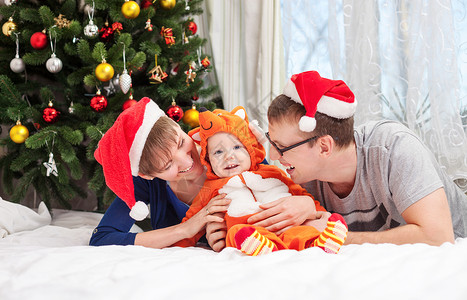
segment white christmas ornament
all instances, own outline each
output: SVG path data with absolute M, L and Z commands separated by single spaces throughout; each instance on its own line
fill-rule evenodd
M 58 58 L 56 57 L 55 53 L 52 53 L 51 58 L 48 59 L 46 63 L 46 67 L 49 72 L 53 73 L 57 73 L 61 71 L 63 66 L 63 65 L 62 61 Z
M 119 84 L 121 89 L 124 94 L 127 94 L 131 86 L 132 81 L 131 77 L 128 73 L 126 69 L 124 69 L 123 73 L 120 75 L 119 80 Z
M 132 82 L 131 76 L 128 73 L 126 67 L 125 49 L 125 45 L 124 44 L 123 51 L 123 62 L 124 68 L 123 72 L 119 77 L 119 85 L 121 89 L 124 94 L 128 93 L 129 90 L 131 86 Z

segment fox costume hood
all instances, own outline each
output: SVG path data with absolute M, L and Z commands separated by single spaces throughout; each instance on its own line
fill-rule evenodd
M 261 131 L 254 124 L 249 122 L 245 109 L 240 106 L 238 106 L 230 112 L 220 109 L 216 109 L 212 112 L 208 110 L 201 111 L 199 115 L 199 122 L 200 126 L 192 130 L 188 134 L 193 140 L 201 146 L 201 151 L 200 156 L 202 164 L 207 167 L 207 179 L 215 179 L 219 178 L 212 170 L 210 163 L 206 158 L 208 153 L 207 148 L 207 142 L 208 138 L 219 132 L 226 132 L 234 135 L 240 140 L 247 150 L 250 156 L 251 162 L 250 171 L 256 171 L 259 165 L 265 158 L 265 150 L 261 143 Z

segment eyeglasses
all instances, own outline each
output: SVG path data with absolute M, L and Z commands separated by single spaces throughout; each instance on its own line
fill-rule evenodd
M 285 152 L 295 148 L 301 145 L 311 141 L 319 137 L 320 136 L 315 136 L 305 140 L 281 149 L 270 139 L 269 132 L 266 132 L 265 134 L 267 138 L 270 143 L 279 153 L 282 157 Z

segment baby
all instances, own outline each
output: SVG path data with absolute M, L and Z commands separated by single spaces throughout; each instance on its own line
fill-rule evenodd
M 325 230 L 321 232 L 312 226 L 313 222 L 308 221 L 306 226 L 298 226 L 290 228 L 278 236 L 262 227 L 247 224 L 247 219 L 252 215 L 261 211 L 260 205 L 285 197 L 293 195 L 302 195 L 311 196 L 301 187 L 293 182 L 282 170 L 275 166 L 261 164 L 265 157 L 265 150 L 254 133 L 260 134 L 258 130 L 250 127 L 244 107 L 238 106 L 230 113 L 224 110 L 217 109 L 212 112 L 201 109 L 199 117 L 200 127 L 188 132 L 195 142 L 201 145 L 201 161 L 207 168 L 207 178 L 202 189 L 194 200 L 183 221 L 188 219 L 205 207 L 214 196 L 224 193 L 231 202 L 225 216 L 227 228 L 226 246 L 236 248 L 247 254 L 252 256 L 264 254 L 283 249 L 290 249 L 301 250 L 311 247 L 319 247 L 329 253 L 337 253 L 344 242 L 347 235 L 347 226 L 341 215 L 327 213 L 319 203 L 315 201 L 316 209 L 322 218 L 328 218 Z M 174 246 L 193 246 L 205 232 L 201 232 L 192 239 L 185 239 Z

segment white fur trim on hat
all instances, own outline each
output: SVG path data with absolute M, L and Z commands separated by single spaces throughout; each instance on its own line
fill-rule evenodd
M 323 95 L 320 99 L 317 105 L 317 111 L 337 119 L 344 119 L 349 118 L 354 115 L 357 105 L 357 101 L 355 98 L 353 103 L 350 103 L 343 101 L 327 96 Z
M 140 159 L 149 133 L 156 122 L 161 116 L 165 116 L 165 113 L 159 107 L 155 102 L 151 101 L 146 105 L 143 121 L 141 125 L 138 129 L 135 135 L 133 142 L 129 151 L 129 156 L 131 168 L 131 172 L 133 176 L 138 176 L 139 166 Z
M 283 92 L 283 94 L 291 98 L 291 100 L 295 101 L 295 102 L 303 105 L 303 104 L 300 98 L 294 83 L 289 79 L 285 85 Z
M 137 201 L 133 207 L 131 209 L 130 213 L 129 213 L 132 218 L 137 221 L 140 221 L 144 219 L 148 216 L 149 212 L 148 206 L 143 202 L 141 201 Z

